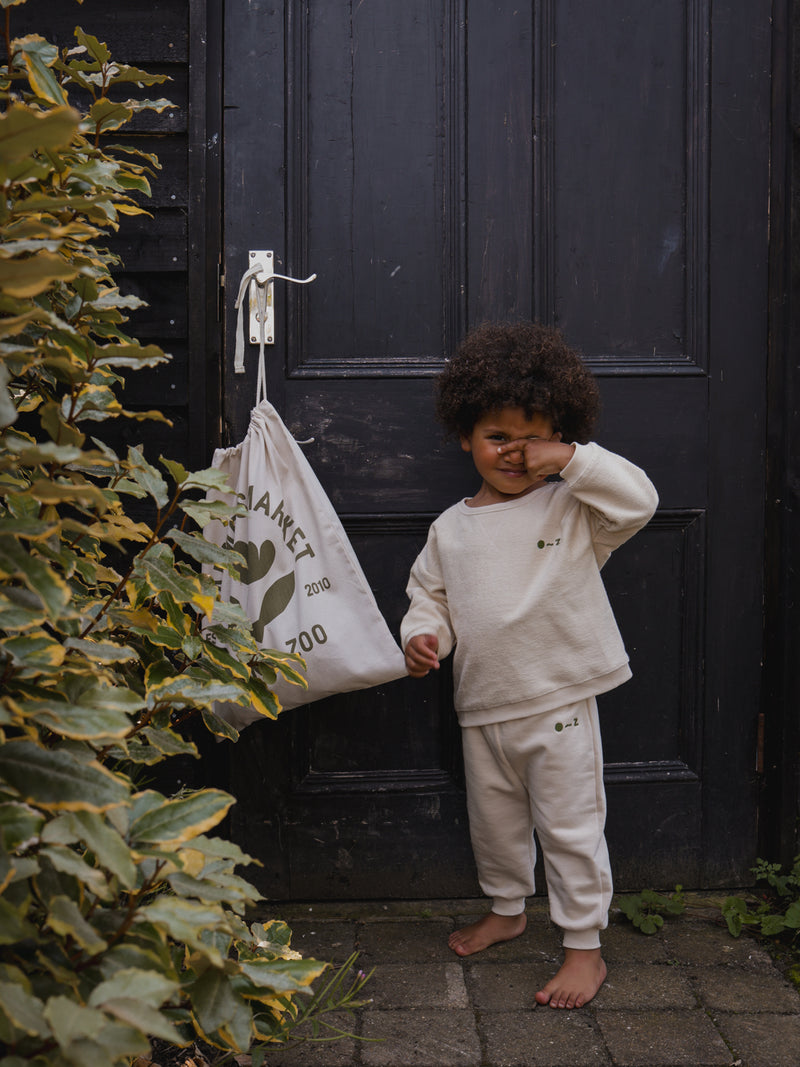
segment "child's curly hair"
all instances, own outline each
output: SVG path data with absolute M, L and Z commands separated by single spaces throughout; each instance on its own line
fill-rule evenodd
M 470 436 L 477 421 L 486 415 L 506 407 L 521 407 L 529 420 L 536 413 L 548 416 L 565 443 L 586 443 L 590 438 L 599 414 L 600 398 L 596 381 L 576 351 L 568 347 L 558 329 L 531 322 L 490 323 L 480 326 L 469 333 L 437 380 L 436 415 L 451 436 Z

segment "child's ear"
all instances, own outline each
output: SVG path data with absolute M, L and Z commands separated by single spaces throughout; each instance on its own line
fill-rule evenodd
M 556 442 L 560 442 L 562 439 L 562 435 L 561 431 L 556 431 L 549 440 Z
M 471 452 L 471 440 L 468 436 L 460 435 L 460 441 L 462 450 L 466 452 Z

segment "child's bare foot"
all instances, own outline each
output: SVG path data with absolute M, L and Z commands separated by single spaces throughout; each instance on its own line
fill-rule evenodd
M 505 916 L 490 912 L 479 920 L 453 933 L 448 940 L 449 947 L 460 956 L 467 956 L 480 951 L 496 943 L 510 940 L 520 935 L 525 929 L 527 920 L 525 915 Z
M 599 990 L 607 975 L 607 968 L 602 958 L 600 949 L 583 950 L 566 948 L 564 952 L 564 962 L 554 978 L 541 990 L 535 994 L 536 1001 L 542 1005 L 548 1005 L 553 1008 L 580 1008 L 590 1001 Z

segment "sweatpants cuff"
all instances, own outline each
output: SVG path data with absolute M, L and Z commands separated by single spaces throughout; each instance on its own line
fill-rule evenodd
M 491 911 L 498 915 L 506 917 L 521 915 L 525 910 L 525 897 L 515 899 L 503 899 L 493 898 Z
M 592 950 L 600 947 L 600 932 L 597 928 L 593 928 L 586 930 L 565 930 L 563 934 L 562 947 L 566 948 L 584 950 Z

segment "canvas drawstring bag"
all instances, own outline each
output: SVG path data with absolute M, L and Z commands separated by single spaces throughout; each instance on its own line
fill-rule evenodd
M 252 622 L 254 635 L 260 647 L 299 653 L 306 660 L 307 691 L 280 678 L 273 689 L 285 710 L 333 695 L 387 683 L 406 674 L 403 654 L 388 628 L 340 520 L 309 463 L 272 405 L 264 397 L 263 349 L 261 345 L 257 407 L 253 408 L 247 435 L 238 446 L 214 451 L 212 466 L 226 473 L 231 494 L 213 493 L 213 497 L 234 504 L 239 494 L 248 511 L 225 526 L 216 520 L 205 526 L 204 537 L 212 543 L 236 548 L 246 558 L 237 580 L 225 571 L 219 581 L 222 598 L 239 604 Z M 238 730 L 261 717 L 255 710 L 225 703 L 216 707 L 219 714 Z

